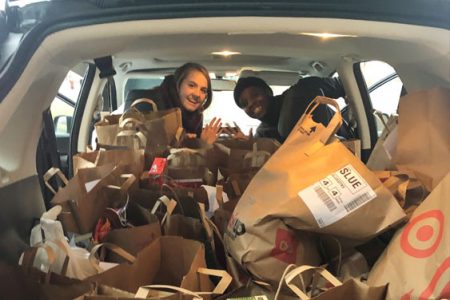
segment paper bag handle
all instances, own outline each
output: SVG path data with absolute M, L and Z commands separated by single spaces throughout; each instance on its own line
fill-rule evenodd
M 207 236 L 207 237 L 210 241 L 210 242 L 214 252 L 216 249 L 214 241 L 214 234 L 213 230 L 210 225 L 208 217 L 206 215 L 205 208 L 205 204 L 199 202 L 198 205 L 201 221 L 202 224 L 206 232 Z
M 65 256 L 63 264 L 60 271 L 60 274 L 64 276 L 66 275 L 70 258 L 69 255 L 69 250 L 62 240 L 48 240 L 44 243 L 52 243 L 54 244 L 60 249 L 64 252 Z M 50 263 L 50 259 L 49 257 L 49 261 Z M 55 259 L 53 260 L 56 260 L 56 256 Z
M 307 107 L 304 113 L 300 119 L 298 123 L 298 130 L 308 128 L 314 124 L 318 124 L 312 119 L 312 113 L 318 108 L 320 104 L 331 105 L 335 107 L 336 111 L 332 118 L 328 124 L 322 132 L 320 137 L 320 141 L 325 145 L 329 140 L 336 132 L 342 124 L 342 117 L 339 106 L 335 100 L 333 99 L 322 96 L 316 96 Z
M 173 286 L 167 285 L 147 285 L 145 286 L 139 287 L 139 288 L 136 294 L 135 293 L 135 298 L 147 298 L 149 295 L 150 290 L 154 290 L 165 289 L 181 293 L 185 295 L 193 296 L 192 300 L 201 300 L 203 299 L 199 294 L 180 287 Z
M 235 196 L 241 196 L 242 194 L 238 181 L 236 179 L 232 179 L 230 178 L 231 185 L 235 194 L 237 195 Z
M 219 295 L 223 294 L 228 287 L 232 281 L 232 277 L 224 270 L 213 269 L 203 268 L 197 268 L 197 273 L 206 275 L 211 276 L 215 276 L 220 278 L 220 280 L 212 292 L 196 292 L 200 295 L 204 295 L 213 294 Z
M 137 178 L 132 174 L 122 174 L 121 173 L 120 178 L 125 179 L 127 179 L 122 183 L 121 188 L 122 190 L 127 191 L 131 188 L 132 185 L 136 182 Z
M 168 157 L 167 156 L 167 160 L 170 160 L 174 158 L 178 154 L 190 153 L 189 154 L 197 155 L 203 158 L 203 155 L 197 150 L 189 148 L 172 148 L 171 150 L 170 148 L 170 153 Z
M 39 248 L 39 246 L 35 246 L 27 249 L 23 252 L 22 261 L 19 261 L 19 265 L 23 265 L 22 266 L 27 274 L 29 274 L 31 269 L 33 266 L 36 255 Z M 50 262 L 50 256 L 52 256 L 55 260 L 55 256 L 53 251 L 50 246 L 49 248 L 44 248 L 47 252 L 47 258 L 48 256 Z M 50 267 L 49 269 L 45 275 L 45 283 L 49 283 L 51 274 Z
M 386 132 L 390 132 L 390 130 L 388 126 L 389 116 L 387 114 L 375 109 L 373 111 L 373 115 L 379 119 L 383 126 L 383 131 L 386 130 L 388 131 Z
M 256 141 L 253 145 L 253 147 L 252 151 L 246 154 L 243 159 L 244 161 L 249 160 L 250 160 L 250 167 L 260 167 L 271 155 L 269 152 L 265 151 L 258 151 L 257 148 L 257 144 Z M 262 157 L 262 162 L 261 160 Z
M 312 299 L 307 295 L 300 289 L 291 282 L 296 277 L 309 270 L 313 270 L 319 274 L 330 283 L 335 287 L 343 284 L 337 279 L 329 272 L 324 268 L 304 265 L 294 269 L 287 274 L 284 279 L 288 287 L 302 300 L 307 300 Z
M 120 119 L 119 126 L 119 128 L 123 129 L 132 128 L 136 128 L 143 125 L 144 123 L 141 121 L 133 117 L 127 117 L 123 119 Z M 131 124 L 131 126 L 129 127 L 125 127 L 129 124 Z
M 122 191 L 127 192 L 136 181 L 136 177 L 132 174 L 121 174 L 119 178 L 121 179 L 125 179 L 121 184 L 120 186 L 116 185 L 108 185 L 105 187 L 109 188 L 114 189 L 119 189 Z
M 147 139 L 145 135 L 140 131 L 138 131 L 130 129 L 124 129 L 126 130 L 121 130 L 117 135 L 115 139 L 115 143 L 116 145 L 120 145 L 119 140 L 123 137 L 132 137 L 138 140 L 138 148 L 136 149 L 141 149 L 146 147 L 147 141 Z
M 103 271 L 100 267 L 99 264 L 99 260 L 96 256 L 97 253 L 99 249 L 103 247 L 108 249 L 115 253 L 129 262 L 132 263 L 134 262 L 136 258 L 131 254 L 122 248 L 114 244 L 105 242 L 106 243 L 101 243 L 96 245 L 92 248 L 90 253 L 89 256 L 89 261 L 90 263 L 99 273 Z
M 142 103 L 146 103 L 151 105 L 154 112 L 157 112 L 158 110 L 158 108 L 156 104 L 152 99 L 146 98 L 141 98 L 132 102 L 132 105 L 131 103 L 130 108 L 134 108 L 138 110 L 135 106 L 138 104 Z
M 174 189 L 169 185 L 165 183 L 163 183 L 161 187 L 161 193 L 162 193 L 164 188 L 168 189 L 172 193 L 174 197 L 177 202 L 179 208 L 182 215 L 185 215 L 185 212 L 182 204 L 178 196 L 178 195 Z
M 161 221 L 161 227 L 165 222 L 166 218 L 171 215 L 177 204 L 178 203 L 174 200 L 168 198 L 168 197 L 164 195 L 157 199 L 157 200 L 155 204 L 151 210 L 151 214 L 155 214 L 157 210 L 161 204 L 162 202 L 166 207 L 166 212 Z
M 181 125 L 177 130 L 175 136 L 175 143 L 174 147 L 178 149 L 181 142 L 183 135 L 185 131 L 183 127 Z
M 195 157 L 199 158 L 204 161 L 205 159 L 203 155 L 197 150 L 188 148 L 172 148 L 168 157 L 167 156 L 167 161 L 171 162 L 172 161 L 178 158 L 182 159 L 182 157 L 187 157 L 187 162 L 188 164 L 192 162 L 191 157 L 190 155 L 194 155 Z M 180 164 L 183 165 L 183 164 L 184 163 Z
M 55 194 L 58 192 L 50 185 L 49 180 L 55 176 L 56 175 L 60 178 L 62 182 L 66 185 L 68 184 L 68 180 L 59 168 L 53 167 L 52 166 L 43 176 L 44 182 L 45 184 L 52 193 Z
M 35 259 L 36 259 L 37 252 L 39 249 L 43 249 L 46 252 L 48 260 L 49 265 L 53 264 L 54 263 L 56 259 L 56 255 L 54 251 L 50 246 L 43 243 L 38 243 L 32 247 L 25 249 L 21 263 L 22 266 L 26 269 L 33 267 Z
M 50 283 L 50 277 L 52 272 L 51 267 L 56 260 L 56 254 L 52 248 L 47 244 L 43 243 L 39 243 L 27 249 L 23 253 L 21 264 L 27 272 L 33 267 L 37 252 L 39 249 L 43 249 L 46 252 L 49 265 L 49 268 L 46 273 L 45 278 L 45 283 Z M 69 257 L 67 253 L 67 249 L 62 245 L 61 241 L 52 241 L 55 245 L 64 250 L 62 251 L 66 254 L 64 260 L 63 265 L 59 273 L 64 276 L 66 275 L 69 261 Z

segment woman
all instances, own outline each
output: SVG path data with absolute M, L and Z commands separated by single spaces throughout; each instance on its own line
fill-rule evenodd
M 149 98 L 155 102 L 159 110 L 163 110 L 178 107 L 182 110 L 182 123 L 186 133 L 191 137 L 198 137 L 210 144 L 214 143 L 221 131 L 221 119 L 215 117 L 202 131 L 203 121 L 203 111 L 210 106 L 212 99 L 212 95 L 211 82 L 208 71 L 202 65 L 195 63 L 186 63 L 175 70 L 174 74 L 166 76 L 161 85 L 149 90 L 133 90 L 128 93 L 126 101 L 125 109 L 129 108 L 133 101 L 142 98 Z M 150 105 L 145 103 L 136 104 L 136 108 L 142 111 L 147 111 L 151 110 Z

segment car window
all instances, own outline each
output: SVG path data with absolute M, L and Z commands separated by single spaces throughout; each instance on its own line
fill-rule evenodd
M 398 76 L 388 81 L 376 88 L 370 91 L 370 96 L 372 103 L 373 108 L 379 111 L 388 115 L 396 114 L 400 97 L 402 87 L 402 83 L 399 77 Z
M 123 95 L 125 100 L 127 95 L 130 90 L 141 89 L 147 89 L 160 85 L 164 78 L 163 77 L 160 77 L 156 78 L 129 78 L 126 82 Z
M 78 74 L 74 71 L 70 70 L 66 76 L 57 93 L 67 98 L 74 103 L 76 102 L 80 92 L 83 78 L 83 76 Z
M 227 123 L 234 127 L 233 121 L 237 124 L 245 134 L 249 133 L 250 128 L 255 128 L 259 125 L 260 121 L 252 118 L 248 117 L 245 112 L 236 105 L 233 95 L 233 91 L 213 91 L 213 100 L 209 108 L 204 111 L 204 125 L 208 124 L 211 120 L 215 117 L 221 118 L 224 127 Z
M 361 71 L 369 92 L 370 100 L 374 111 L 378 136 L 380 136 L 384 128 L 381 118 L 387 118 L 392 115 L 397 113 L 397 109 L 403 85 L 394 68 L 385 62 L 379 61 L 367 61 L 360 64 Z
M 74 115 L 74 107 L 79 95 L 83 78 L 84 77 L 73 71 L 69 71 L 59 89 L 58 94 L 53 101 L 50 108 L 54 123 L 56 136 L 66 136 L 70 135 L 73 113 Z
M 71 128 L 71 118 L 74 112 L 74 107 L 68 104 L 58 97 L 56 97 L 51 105 L 51 112 L 53 117 L 55 129 L 56 136 L 69 135 Z

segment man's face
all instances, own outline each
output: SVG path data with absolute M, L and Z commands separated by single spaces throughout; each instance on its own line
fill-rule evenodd
M 243 90 L 240 96 L 239 101 L 239 106 L 245 111 L 248 116 L 252 118 L 261 119 L 267 113 L 268 101 L 269 96 L 264 88 L 256 86 L 250 86 Z

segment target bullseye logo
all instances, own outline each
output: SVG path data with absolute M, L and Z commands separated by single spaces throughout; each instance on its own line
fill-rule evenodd
M 438 247 L 442 239 L 444 226 L 444 214 L 439 210 L 433 210 L 422 213 L 410 220 L 410 221 L 403 231 L 401 237 L 400 244 L 403 251 L 410 256 L 418 258 L 424 258 L 433 254 Z
M 449 299 L 450 295 L 450 281 L 448 280 L 450 273 L 449 274 L 450 264 L 450 257 L 447 257 L 441 264 L 437 269 L 431 280 L 428 285 L 423 291 L 417 299 L 423 300 L 440 299 Z M 411 300 L 413 296 L 414 289 L 403 295 L 400 299 L 403 300 Z

